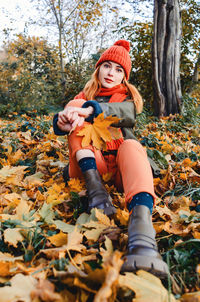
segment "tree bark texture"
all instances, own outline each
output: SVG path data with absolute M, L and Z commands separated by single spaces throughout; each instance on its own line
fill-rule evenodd
M 153 73 L 153 78 L 154 98 L 155 114 L 159 117 L 177 113 L 180 111 L 181 97 L 182 95 L 180 81 L 180 52 L 181 30 L 181 21 L 179 5 L 179 0 L 154 0 L 154 26 L 153 47 L 152 51 Z

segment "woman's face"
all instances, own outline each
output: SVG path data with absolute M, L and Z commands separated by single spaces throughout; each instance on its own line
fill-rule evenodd
M 100 67 L 98 77 L 101 83 L 102 87 L 107 88 L 111 88 L 121 83 L 124 77 L 124 70 L 121 65 L 118 64 L 111 61 L 105 61 Z

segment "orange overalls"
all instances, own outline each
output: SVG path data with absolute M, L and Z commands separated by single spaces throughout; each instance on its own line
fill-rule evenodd
M 146 152 L 143 146 L 137 141 L 133 139 L 127 139 L 122 142 L 118 148 L 117 155 L 103 155 L 102 152 L 91 145 L 83 148 L 92 150 L 95 156 L 98 171 L 101 175 L 112 171 L 113 178 L 113 182 L 119 190 L 123 190 L 125 194 L 125 198 L 126 202 L 130 202 L 133 196 L 141 192 L 146 192 L 152 195 L 155 200 L 155 196 L 153 182 L 153 177 L 151 167 L 148 160 Z M 69 176 L 72 178 L 82 178 L 82 173 L 77 162 L 76 157 L 76 152 L 84 147 L 81 146 L 82 138 L 83 137 L 77 136 L 77 132 L 79 132 L 82 127 L 78 127 L 68 136 L 69 152 Z M 77 99 L 69 102 L 67 106 L 81 107 L 86 100 Z

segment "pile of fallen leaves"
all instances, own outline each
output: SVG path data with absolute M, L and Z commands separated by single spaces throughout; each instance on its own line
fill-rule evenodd
M 18 116 L 13 114 L 9 120 L 0 119 L 0 216 L 1 220 L 0 263 L 0 289 L 1 301 L 32 301 L 36 302 L 43 301 L 142 301 L 199 301 L 200 293 L 199 285 L 200 261 L 199 257 L 200 239 L 200 138 L 198 125 L 186 124 L 180 116 L 172 116 L 158 120 L 149 117 L 148 123 L 139 123 L 136 135 L 147 151 L 149 156 L 156 162 L 158 169 L 154 175 L 155 189 L 158 198 L 153 214 L 153 220 L 160 252 L 170 267 L 171 278 L 163 285 L 160 280 L 149 273 L 143 272 L 120 274 L 120 269 L 123 262 L 122 258 L 126 250 L 127 238 L 127 228 L 129 215 L 125 207 L 124 197 L 112 186 L 105 184 L 112 197 L 117 213 L 113 219 L 109 219 L 99 210 L 95 209 L 86 214 L 87 200 L 84 183 L 76 179 L 70 180 L 67 187 L 63 181 L 62 174 L 63 169 L 68 162 L 68 149 L 66 137 L 58 137 L 52 133 L 52 117 L 26 116 Z M 104 181 L 110 179 L 105 174 Z

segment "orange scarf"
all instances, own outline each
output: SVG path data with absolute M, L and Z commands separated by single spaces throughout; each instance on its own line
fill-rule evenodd
M 127 88 L 122 84 L 120 84 L 112 88 L 102 88 L 97 96 L 111 96 L 109 103 L 116 102 L 123 102 L 127 96 Z M 85 95 L 83 91 L 81 91 L 74 99 L 86 99 Z
M 98 96 L 111 96 L 109 103 L 118 102 L 123 102 L 124 100 L 127 96 L 127 88 L 122 84 L 120 84 L 112 88 L 101 88 L 100 92 L 99 92 Z

